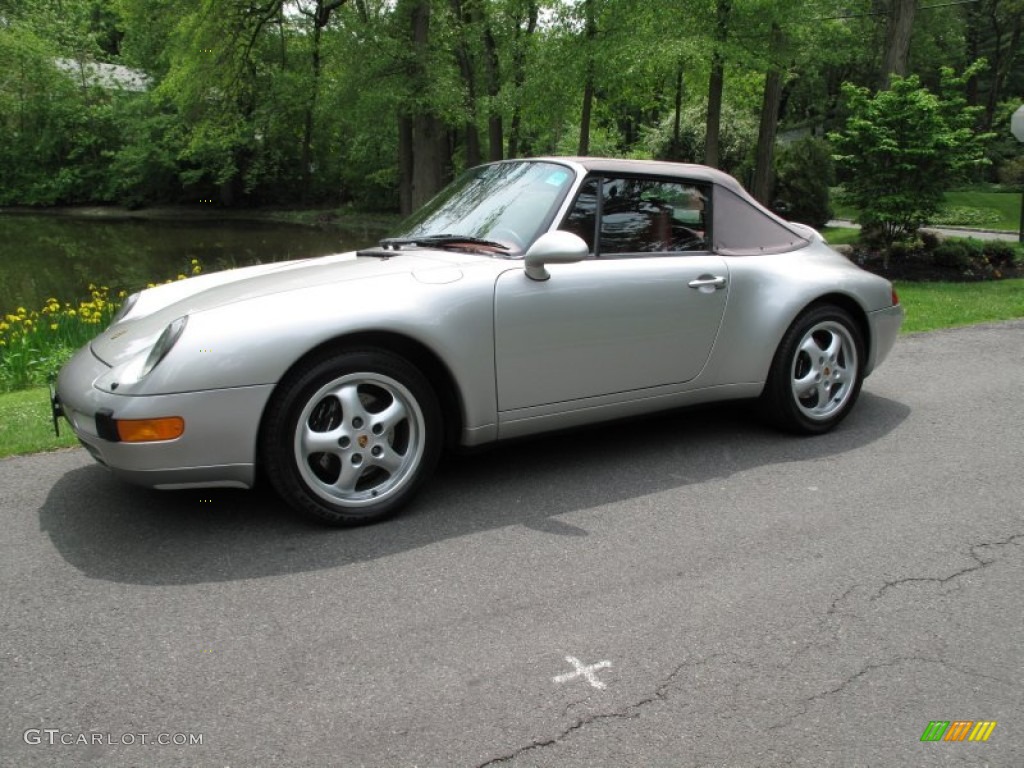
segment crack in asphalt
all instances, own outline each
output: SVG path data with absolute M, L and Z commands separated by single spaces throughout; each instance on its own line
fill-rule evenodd
M 873 601 L 881 598 L 887 590 L 911 583 L 935 583 L 941 585 L 952 581 L 970 573 L 981 570 L 999 561 L 999 557 L 984 558 L 979 555 L 978 551 L 986 548 L 1009 545 L 1017 545 L 1017 540 L 1024 539 L 1024 534 L 1014 534 L 1003 540 L 991 542 L 986 542 L 970 545 L 967 553 L 975 562 L 947 576 L 941 577 L 907 577 L 885 582 L 882 587 L 868 600 Z M 844 595 L 833 602 L 833 606 L 854 588 L 850 588 Z
M 804 716 L 812 703 L 839 693 L 845 688 L 876 669 L 880 669 L 892 667 L 909 660 L 909 657 L 899 657 L 889 661 L 867 665 L 841 681 L 837 686 L 817 693 L 801 700 L 799 710 L 778 723 L 768 726 L 769 731 L 785 727 L 798 718 Z
M 727 655 L 721 653 L 717 653 L 700 660 L 680 663 L 655 689 L 652 694 L 612 712 L 598 713 L 578 719 L 551 739 L 535 740 L 507 754 L 490 759 L 476 766 L 481 768 L 511 761 L 528 752 L 555 745 L 580 729 L 599 721 L 615 719 L 637 719 L 640 715 L 639 710 L 649 704 L 666 699 L 670 689 L 681 672 L 688 667 L 698 668 Z M 573 706 L 582 702 L 577 701 L 566 707 L 565 714 Z
M 852 674 L 844 678 L 838 685 L 804 698 L 799 703 L 799 710 L 780 721 L 767 727 L 768 732 L 787 727 L 794 721 L 806 715 L 809 709 L 814 703 L 840 693 L 846 688 L 876 670 L 889 668 L 912 662 L 931 664 L 937 664 L 943 667 L 965 675 L 995 682 L 1006 685 L 1016 685 L 1013 681 L 1003 678 L 988 675 L 961 667 L 950 663 L 940 658 L 932 658 L 913 655 L 915 656 L 898 656 L 887 661 L 868 664 Z

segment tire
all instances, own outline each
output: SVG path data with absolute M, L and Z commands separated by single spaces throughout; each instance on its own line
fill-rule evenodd
M 311 361 L 295 370 L 283 380 L 270 405 L 261 438 L 261 453 L 269 479 L 278 493 L 299 512 L 318 521 L 337 526 L 351 526 L 377 522 L 393 515 L 408 503 L 436 466 L 442 443 L 442 423 L 437 397 L 431 385 L 420 371 L 402 358 L 381 350 L 358 349 Z
M 834 305 L 820 305 L 807 310 L 796 319 L 787 331 L 777 349 L 761 399 L 762 409 L 766 418 L 780 428 L 802 434 L 820 434 L 831 430 L 847 416 L 858 398 L 863 381 L 864 341 L 860 328 L 847 311 Z

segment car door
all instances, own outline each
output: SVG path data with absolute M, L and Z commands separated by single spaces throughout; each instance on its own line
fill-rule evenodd
M 577 232 L 590 244 L 592 257 L 580 263 L 548 266 L 551 278 L 543 283 L 529 279 L 522 270 L 508 270 L 498 278 L 495 289 L 495 351 L 499 411 L 570 402 L 597 396 L 620 396 L 623 400 L 638 397 L 638 390 L 686 382 L 697 376 L 710 355 L 726 305 L 729 284 L 726 260 L 706 250 L 711 238 L 704 223 L 709 191 L 700 185 L 655 179 L 598 177 L 586 180 L 560 228 Z

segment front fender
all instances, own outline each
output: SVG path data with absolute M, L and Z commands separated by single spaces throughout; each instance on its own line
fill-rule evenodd
M 430 283 L 406 273 L 269 295 L 193 313 L 178 343 L 154 371 L 125 394 L 151 395 L 276 384 L 297 361 L 313 349 L 352 334 L 383 332 L 404 336 L 425 346 L 447 367 L 459 387 L 464 409 L 464 426 L 475 429 L 496 422 L 493 338 L 493 275 L 481 274 L 454 282 Z

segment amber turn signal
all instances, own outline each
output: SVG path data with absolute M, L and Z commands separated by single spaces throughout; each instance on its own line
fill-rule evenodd
M 117 432 L 121 442 L 143 442 L 173 440 L 181 436 L 184 432 L 185 422 L 181 417 L 165 417 L 154 419 L 124 420 L 116 420 Z

